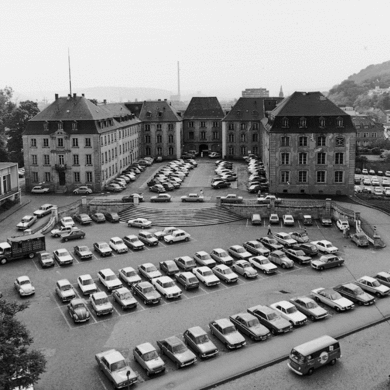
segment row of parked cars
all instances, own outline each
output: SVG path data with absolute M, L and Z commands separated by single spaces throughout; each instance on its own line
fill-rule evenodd
M 211 188 L 215 189 L 224 188 L 230 188 L 232 182 L 237 180 L 237 175 L 233 168 L 233 163 L 229 161 L 221 160 L 216 160 L 216 168 L 215 170 L 216 176 L 212 178 L 211 183 Z
M 182 159 L 178 159 L 170 162 L 166 165 L 161 168 L 147 184 L 150 191 L 159 193 L 165 193 L 168 191 L 172 191 L 180 187 L 182 183 L 188 175 L 190 171 L 197 166 L 197 162 L 193 159 L 184 160 Z M 151 201 L 170 201 L 170 196 L 166 196 L 162 197 L 156 198 L 151 199 Z
M 249 175 L 248 180 L 247 189 L 249 193 L 258 193 L 262 191 L 268 191 L 269 187 L 269 183 L 267 178 L 265 169 L 264 165 L 260 159 L 256 158 L 250 158 L 247 160 L 248 166 L 248 173 Z

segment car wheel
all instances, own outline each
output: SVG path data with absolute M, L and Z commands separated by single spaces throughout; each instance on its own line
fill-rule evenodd
M 316 318 L 312 315 L 309 316 L 309 317 L 311 321 L 314 321 L 315 319 Z
M 147 378 L 148 376 L 149 378 L 151 374 L 150 371 L 146 371 Z
M 248 278 L 248 274 L 244 273 L 244 275 L 243 275 L 246 280 Z
M 308 374 L 309 376 L 313 374 L 314 370 L 313 368 L 310 368 L 308 372 Z
M 341 312 L 341 309 L 338 307 L 335 308 L 337 312 Z
M 340 263 L 336 266 L 341 267 L 341 263 Z
M 186 237 L 185 240 L 187 243 L 189 241 L 189 237 Z
M 176 362 L 176 367 L 178 370 L 181 366 L 179 362 Z
M 320 302 L 320 299 L 318 297 L 314 297 L 314 299 L 318 302 Z
M 382 296 L 380 292 L 377 292 L 376 295 L 378 298 L 381 298 Z
M 85 236 L 83 235 L 82 234 L 81 239 L 84 239 Z
M 282 262 L 281 266 L 284 270 L 286 267 L 287 266 L 283 263 Z
M 64 238 L 64 241 L 67 242 L 68 242 L 68 238 Z
M 334 365 L 336 364 L 337 360 L 336 359 L 332 359 L 330 363 L 329 364 L 333 366 Z
M 188 286 L 186 284 L 184 287 L 185 290 L 188 290 Z
M 34 258 L 35 254 L 36 253 L 30 252 L 32 253 L 29 253 L 28 257 L 31 259 Z M 2 265 L 3 264 L 5 264 L 6 260 L 4 263 L 2 261 Z

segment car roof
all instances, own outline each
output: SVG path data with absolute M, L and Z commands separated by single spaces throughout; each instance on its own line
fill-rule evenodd
M 188 332 L 194 335 L 195 337 L 200 336 L 206 334 L 206 332 L 199 326 L 194 326 L 196 327 L 192 327 L 188 329 Z
M 203 272 L 206 271 L 210 271 L 210 268 L 207 266 L 200 266 L 202 267 L 197 267 L 193 270 L 198 270 Z
M 268 314 L 275 313 L 274 309 L 271 308 L 267 306 L 262 305 L 258 305 L 251 308 L 251 309 L 255 310 L 256 309 L 263 312 L 263 313 Z
M 169 345 L 173 346 L 177 345 L 181 345 L 184 343 L 176 336 L 172 336 L 165 339 L 165 340 Z
M 103 298 L 107 297 L 107 295 L 104 291 L 100 291 L 92 294 L 96 299 Z
M 83 274 L 85 275 L 81 275 L 78 277 L 82 280 L 88 279 L 92 279 L 92 276 L 89 274 Z
M 376 280 L 372 277 L 368 276 L 363 276 L 358 279 L 359 280 L 363 279 L 371 282 L 372 282 Z
M 119 293 L 126 293 L 130 291 L 125 287 L 121 287 L 115 290 L 115 291 Z
M 173 280 L 168 276 L 163 276 L 153 279 L 156 280 L 160 280 L 162 282 L 170 282 Z
M 242 248 L 242 246 L 240 245 L 233 245 L 229 248 L 236 248 L 234 249 Z
M 199 251 L 195 253 L 198 255 L 207 255 L 209 254 L 205 251 Z
M 138 344 L 136 348 L 143 354 L 154 351 L 156 350 L 154 346 L 151 343 L 147 342 L 145 343 L 139 345 Z
M 226 318 L 221 319 L 215 320 L 215 324 L 216 322 L 221 328 L 225 328 L 231 326 L 232 324 L 230 320 Z
M 85 304 L 85 303 L 84 299 L 80 298 L 73 298 L 70 303 L 73 304 L 77 304 L 81 303 Z
M 245 320 L 248 321 L 253 319 L 255 317 L 251 314 L 246 312 L 242 312 L 234 315 L 232 316 L 239 316 Z
M 378 272 L 377 275 L 385 277 L 389 277 L 390 275 L 390 273 L 382 271 L 380 272 Z
M 20 281 L 26 280 L 30 281 L 29 277 L 27 276 L 21 276 L 16 279 Z
M 60 279 L 62 280 L 58 280 L 57 283 L 59 286 L 68 285 L 70 285 L 71 284 L 68 279 Z
M 284 300 L 280 301 L 279 301 L 273 304 L 274 305 L 279 305 L 285 308 L 294 306 L 291 302 Z
M 113 350 L 113 351 L 105 355 L 104 356 L 105 360 L 110 364 L 111 364 L 124 359 L 124 357 L 119 351 Z
M 116 236 L 115 237 L 111 237 L 111 240 L 118 240 L 122 241 L 122 239 L 120 237 Z
M 99 271 L 99 272 L 103 274 L 108 275 L 114 274 L 114 272 L 109 268 L 105 268 L 107 269 L 103 269 Z
M 223 270 L 225 269 L 229 269 L 231 268 L 224 264 L 219 264 L 213 269 L 219 269 Z
M 313 300 L 312 298 L 304 296 L 300 296 L 292 299 L 296 300 L 298 299 L 300 300 L 307 303 L 308 302 L 312 302 Z
M 146 281 L 141 281 L 143 282 L 139 282 L 138 285 L 142 288 L 150 287 L 151 285 L 153 288 L 152 284 Z
M 148 263 L 144 263 L 139 266 L 149 267 L 150 266 L 154 266 L 154 264 L 150 262 L 146 262 Z

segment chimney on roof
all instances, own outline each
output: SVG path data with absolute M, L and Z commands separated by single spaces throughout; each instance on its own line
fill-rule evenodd
M 67 100 L 70 100 L 71 98 L 71 94 L 68 94 Z
M 58 100 L 59 95 L 57 94 L 55 94 L 55 100 Z
M 86 94 L 82 93 L 82 97 L 85 97 L 85 95 Z
M 167 102 L 167 99 L 164 99 L 165 102 Z
M 77 96 L 77 94 L 75 93 L 73 93 L 73 98 L 76 98 Z
M 105 98 L 103 102 L 104 104 L 105 106 L 107 104 L 107 100 Z
M 158 101 L 161 101 L 161 99 L 158 99 Z

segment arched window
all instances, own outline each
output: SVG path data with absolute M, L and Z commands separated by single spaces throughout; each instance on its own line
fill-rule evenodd
M 228 138 L 228 142 L 234 142 L 234 133 L 229 133 Z
M 252 136 L 252 142 L 258 142 L 258 133 L 253 133 Z
M 173 135 L 169 135 L 168 140 L 169 143 L 173 143 Z

